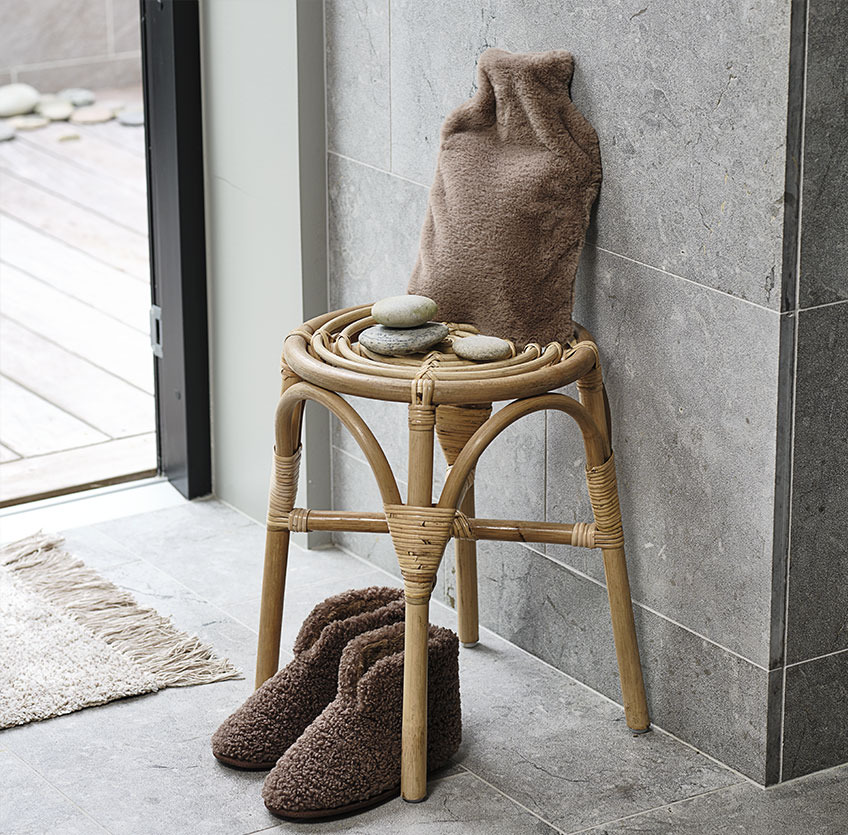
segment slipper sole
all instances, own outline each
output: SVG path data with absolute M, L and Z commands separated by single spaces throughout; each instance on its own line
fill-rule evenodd
M 270 762 L 258 762 L 244 761 L 218 754 L 213 752 L 214 757 L 223 764 L 231 768 L 247 771 L 266 771 L 270 770 L 276 765 L 276 761 Z
M 277 817 L 288 820 L 312 820 L 343 817 L 357 813 L 373 807 L 399 796 L 400 792 L 400 784 L 391 789 L 367 799 L 343 806 L 329 809 L 309 810 L 297 810 L 277 809 L 273 808 L 266 803 L 266 807 L 270 813 Z

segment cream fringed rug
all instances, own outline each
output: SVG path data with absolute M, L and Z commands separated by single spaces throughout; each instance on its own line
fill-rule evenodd
M 62 538 L 39 534 L 0 548 L 0 729 L 61 715 L 124 697 L 152 692 L 167 687 L 201 684 L 239 677 L 239 672 L 229 661 L 216 657 L 211 647 L 183 632 L 153 610 L 139 606 L 131 596 L 61 549 Z

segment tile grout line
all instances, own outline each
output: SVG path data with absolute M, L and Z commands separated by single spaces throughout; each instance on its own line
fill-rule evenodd
M 75 801 L 64 791 L 52 782 L 34 766 L 13 750 L 7 748 L 7 752 L 24 764 L 28 768 L 37 775 L 52 788 L 67 800 L 70 804 L 81 812 L 85 816 L 110 835 L 112 835 L 112 830 L 109 829 L 89 812 Z
M 553 824 L 508 794 L 497 786 L 487 780 L 466 766 L 462 765 L 466 772 L 470 774 L 482 783 L 495 791 L 510 802 L 522 809 L 561 835 L 567 835 L 564 831 Z
M 742 784 L 739 783 L 713 789 L 703 792 L 666 804 L 629 815 L 621 818 L 605 821 L 583 829 L 570 831 L 565 835 L 577 835 L 590 832 L 598 828 L 611 824 L 634 819 L 647 814 L 675 807 L 681 804 L 707 796 L 722 792 L 728 791 Z
M 681 280 L 707 291 L 715 292 L 732 300 L 744 303 L 770 313 L 781 315 L 780 311 L 760 304 L 689 278 L 680 275 L 603 247 L 592 241 L 586 240 L 586 244 L 600 251 L 641 266 L 645 268 L 669 277 Z M 411 184 L 429 190 L 429 186 L 395 172 L 386 170 L 328 148 L 328 153 L 339 158 Z
M 695 280 L 646 263 L 639 260 L 600 246 L 593 242 L 587 241 L 586 243 L 591 246 L 600 251 L 639 265 L 651 270 L 673 278 L 679 279 L 703 289 L 714 292 L 732 299 L 755 307 L 762 310 L 780 316 L 780 311 L 776 309 L 770 308 L 744 298 L 704 284 Z
M 485 626 L 480 626 L 481 630 L 498 640 L 502 641 L 536 663 L 540 664 L 577 686 L 599 697 L 623 713 L 623 707 L 620 703 L 586 683 L 563 671 L 538 656 L 531 653 L 519 645 L 512 642 Z M 725 770 L 739 777 L 739 783 L 747 783 L 759 789 L 766 788 L 750 777 L 702 750 L 652 721 L 650 728 L 672 739 Z M 399 579 L 384 568 L 369 561 L 342 545 L 337 545 L 339 550 L 383 573 L 388 577 L 396 581 Z M 436 598 L 433 603 L 446 609 L 455 615 L 455 610 Z
M 632 602 L 644 610 L 660 618 L 735 657 L 766 673 L 773 672 L 761 665 L 708 637 L 641 602 L 634 598 Z M 574 574 L 602 588 L 608 588 L 605 583 L 566 563 L 561 562 L 552 556 L 533 547 L 529 543 L 520 542 L 516 544 L 547 560 L 569 572 Z M 348 451 L 333 444 L 334 449 L 360 464 L 371 469 L 366 462 Z
M 784 665 L 784 669 L 787 669 L 791 667 L 795 667 L 814 662 L 823 659 L 842 654 L 848 653 L 848 648 L 840 649 L 796 662 L 789 663 Z
M 801 308 L 801 307 L 796 308 L 796 313 L 808 312 L 830 307 L 848 304 L 848 299 L 842 299 L 824 303 Z

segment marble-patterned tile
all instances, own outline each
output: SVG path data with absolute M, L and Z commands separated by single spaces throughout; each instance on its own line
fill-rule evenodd
M 799 313 L 797 349 L 791 535 L 788 589 L 787 664 L 848 648 L 848 545 L 845 534 L 848 529 L 848 302 Z
M 400 580 L 349 555 L 345 555 L 350 565 L 350 573 L 346 576 L 335 578 L 329 581 L 323 580 L 286 589 L 283 611 L 282 643 L 283 649 L 290 650 L 301 625 L 314 607 L 327 598 L 353 588 L 365 588 L 371 586 L 401 586 Z M 224 608 L 227 613 L 256 633 L 258 632 L 260 605 L 260 599 L 257 595 L 253 598 L 234 604 L 229 604 Z
M 141 84 L 141 59 L 139 50 L 138 54 L 133 56 L 110 58 L 97 58 L 67 66 L 49 66 L 18 69 L 17 80 L 31 85 L 42 91 L 53 91 L 72 86 L 82 86 L 94 89 L 122 87 Z
M 3 775 L 3 801 L 0 805 L 0 831 L 17 835 L 88 835 L 92 833 L 108 833 L 106 829 L 101 826 L 13 753 L 0 750 L 0 769 Z
M 114 50 L 119 53 L 136 51 L 141 49 L 140 20 L 139 4 L 131 0 L 111 0 L 112 14 L 112 26 Z
M 741 833 L 748 835 L 773 835 L 778 832 L 790 832 L 796 835 L 843 835 L 848 819 L 848 766 L 765 790 L 748 784 L 742 784 L 688 799 L 672 806 L 655 810 L 623 820 L 610 822 L 587 831 L 584 835 L 624 835 L 628 833 L 649 833 L 653 835 L 701 835 L 706 832 L 718 835 Z
M 396 0 L 392 5 L 391 33 L 392 167 L 394 172 L 429 186 L 433 176 L 441 124 L 447 114 L 475 91 L 475 59 L 489 45 L 516 51 L 567 49 L 575 55 L 576 67 L 571 96 L 599 132 L 605 177 L 591 238 L 605 248 L 774 309 L 779 307 L 787 97 L 786 71 L 789 43 L 789 8 L 748 3 L 743 11 L 720 0 L 708 0 L 693 11 L 689 6 L 668 4 L 635 8 L 621 1 L 590 5 L 549 0 L 493 0 L 472 4 Z
M 496 830 L 519 835 L 554 835 L 557 831 L 472 774 L 461 772 L 438 780 L 431 780 L 428 785 L 429 794 L 426 802 L 413 804 L 398 799 L 355 816 L 333 821 L 311 823 L 308 830 L 322 835 L 326 833 L 344 833 L 348 835 L 381 835 L 402 832 L 412 835 L 489 835 Z M 287 831 L 295 827 L 291 824 L 281 824 L 278 828 Z
M 679 800 L 690 795 L 739 782 L 740 777 L 660 731 L 638 736 L 627 733 L 621 708 L 547 666 L 534 661 L 504 641 L 487 637 L 484 642 L 460 655 L 462 687 L 464 738 L 458 762 L 562 831 L 573 832 L 595 824 Z
M 588 246 L 578 281 L 576 319 L 589 328 L 599 343 L 613 422 L 613 442 L 633 598 L 762 666 L 768 666 L 771 589 L 779 315 L 666 275 Z M 548 509 L 553 521 L 564 519 L 572 505 L 584 454 L 582 442 L 567 417 L 548 416 Z M 599 578 L 603 577 L 601 560 L 588 551 L 585 571 Z M 581 486 L 577 506 L 581 517 L 587 512 Z
M 34 64 L 66 59 L 105 55 L 107 51 L 107 32 L 106 17 L 102 0 L 79 0 L 74 6 L 74 14 L 62 14 L 58 9 L 42 3 L 28 3 L 17 7 L 13 4 L 4 4 L 0 10 L 0 54 L 3 64 L 8 66 Z
M 787 780 L 848 761 L 848 650 L 839 653 L 786 667 L 784 713 L 784 730 L 782 779 Z M 844 820 L 848 823 L 848 812 Z
M 808 5 L 804 117 L 803 180 L 800 282 L 799 305 L 805 307 L 848 299 L 848 271 L 844 268 L 848 260 L 848 206 L 844 198 L 844 185 L 848 176 L 848 114 L 844 105 L 848 97 L 848 51 L 844 47 L 848 34 L 848 6 L 826 0 L 812 0 Z
M 327 0 L 325 4 L 326 78 L 328 145 L 330 150 L 387 170 L 390 166 L 390 111 L 389 88 L 390 69 L 389 52 L 389 0 Z
M 420 233 L 426 207 L 427 189 L 330 153 L 328 160 L 329 198 L 329 304 L 332 309 L 371 302 L 387 296 L 404 293 L 417 255 Z
M 656 724 L 762 783 L 765 777 L 767 707 L 769 684 L 767 672 L 653 613 L 637 606 L 635 614 L 650 713 Z M 478 570 L 481 623 L 536 656 L 618 702 L 621 697 L 606 589 L 599 583 L 524 546 L 512 543 L 478 543 Z
M 86 526 L 72 529 L 62 533 L 64 540 L 63 548 L 71 555 L 83 560 L 86 565 L 98 571 L 102 571 L 121 564 L 138 560 L 138 555 L 127 547 L 121 542 L 90 526 Z

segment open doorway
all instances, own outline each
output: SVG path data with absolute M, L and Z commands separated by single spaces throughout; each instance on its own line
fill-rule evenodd
M 36 0 L 19 10 L 0 10 L 0 128 L 10 139 L 0 142 L 0 334 L 5 342 L 0 347 L 0 507 L 160 473 L 189 499 L 211 490 L 208 345 L 199 23 L 198 0 L 100 0 L 68 28 L 66 7 L 57 0 Z M 69 58 L 45 59 L 60 53 L 77 29 L 86 33 Z M 80 54 L 92 48 L 106 51 L 89 59 Z M 25 64 L 27 49 L 36 56 L 32 65 Z
M 157 461 L 154 367 L 149 338 L 150 270 L 139 4 L 133 0 L 113 0 L 84 7 L 71 26 L 57 0 L 38 0 L 0 13 L 0 161 L 0 507 L 155 474 Z

